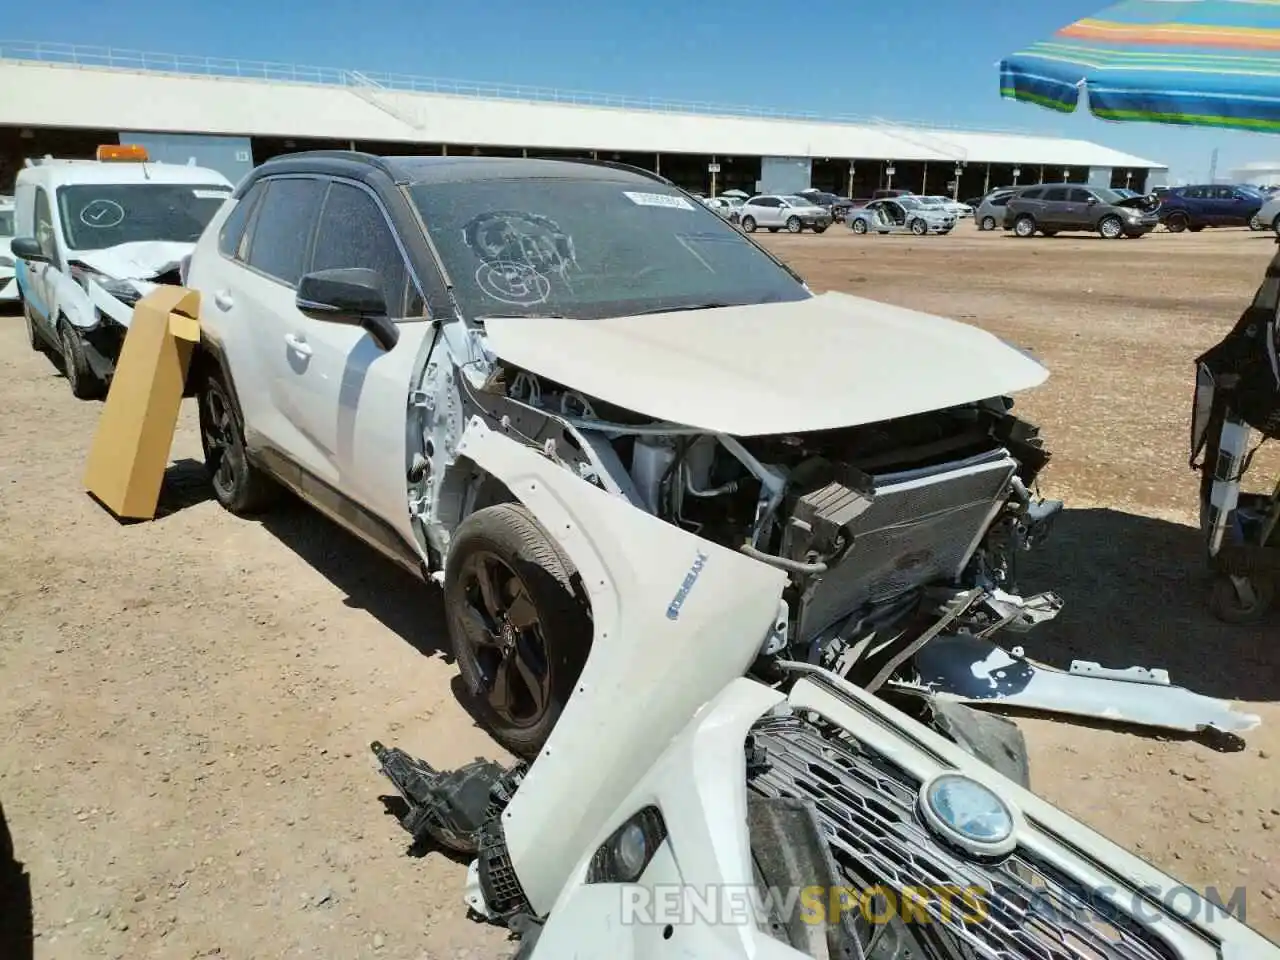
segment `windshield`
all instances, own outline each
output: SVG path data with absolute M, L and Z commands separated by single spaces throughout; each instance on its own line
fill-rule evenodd
M 782 198 L 785 202 L 792 206 L 812 206 L 817 205 L 817 201 L 811 198 L 795 195 L 789 195 Z
M 57 204 L 67 246 L 73 250 L 95 250 L 138 241 L 194 242 L 231 192 L 228 186 L 154 183 L 84 184 L 65 186 L 57 189 Z
M 918 198 L 920 205 L 927 206 L 942 206 L 945 202 L 943 198 L 931 196 Z
M 1090 187 L 1091 192 L 1098 197 L 1101 202 L 1112 204 L 1125 200 L 1126 196 L 1110 188 Z
M 917 209 L 925 205 L 920 197 L 908 196 L 899 196 L 894 199 L 904 207 L 908 209 Z
M 464 314 L 473 318 L 500 315 L 554 315 L 591 319 L 670 310 L 801 300 L 810 296 L 801 283 L 716 214 L 660 183 L 558 178 L 524 178 L 415 185 L 409 191 L 454 286 L 454 293 Z
M 1256 187 L 1249 185 L 1243 185 L 1236 188 L 1238 192 L 1255 197 L 1261 197 L 1262 195 L 1261 191 Z
M 15 236 L 15 216 L 13 210 L 9 209 L 7 210 L 0 210 L 0 237 L 11 237 Z M 7 246 L 0 251 L 0 253 L 6 254 L 9 252 Z

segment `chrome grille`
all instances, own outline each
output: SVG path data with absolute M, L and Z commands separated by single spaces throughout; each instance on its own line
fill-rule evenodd
M 901 770 L 843 740 L 825 737 L 812 725 L 791 717 L 763 720 L 753 731 L 754 758 L 765 761 L 750 780 L 750 788 L 765 796 L 808 799 L 814 802 L 834 855 L 848 883 L 854 889 L 880 885 L 910 899 L 918 924 L 927 912 L 929 929 L 951 945 L 936 960 L 1175 960 L 1137 921 L 1091 902 L 1049 868 L 1039 865 L 1022 850 L 998 864 L 978 863 L 947 847 L 926 828 L 915 813 L 920 784 Z M 946 891 L 975 891 L 971 902 L 942 896 Z
M 804 643 L 841 618 L 872 604 L 887 602 L 921 585 L 954 580 L 962 571 L 985 528 L 993 509 L 1004 499 L 1009 482 L 1017 467 L 1017 462 L 1001 449 L 979 458 L 930 469 L 875 478 L 875 497 L 869 508 L 845 526 L 852 538 L 852 544 L 802 601 L 798 634 Z

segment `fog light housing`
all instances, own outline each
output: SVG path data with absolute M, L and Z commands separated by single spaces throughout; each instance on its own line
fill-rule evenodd
M 638 880 L 668 835 L 661 812 L 655 807 L 649 806 L 640 810 L 625 822 L 598 848 L 589 865 L 586 883 L 633 883 Z

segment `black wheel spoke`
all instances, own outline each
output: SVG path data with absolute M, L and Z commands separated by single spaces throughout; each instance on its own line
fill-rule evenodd
M 497 636 L 499 629 L 481 605 L 468 601 L 463 612 L 473 629 L 473 636 L 477 647 L 488 648 L 497 648 L 498 644 Z
M 518 644 L 511 658 L 514 663 L 514 668 L 527 692 L 533 715 L 537 716 L 541 714 L 546 704 L 545 675 L 537 674 L 521 650 Z
M 481 561 L 477 578 L 483 608 L 495 625 L 500 622 L 505 612 L 505 605 L 495 577 L 495 564 L 486 559 Z
M 507 619 L 515 629 L 522 632 L 538 626 L 539 620 L 536 608 L 523 585 L 517 580 L 515 594 L 506 612 Z
M 512 680 L 518 678 L 512 677 L 515 671 L 514 663 L 518 658 L 513 650 L 509 655 L 500 660 L 493 674 L 493 678 L 488 697 L 491 707 L 502 716 L 511 719 L 515 719 L 513 711 L 513 697 Z

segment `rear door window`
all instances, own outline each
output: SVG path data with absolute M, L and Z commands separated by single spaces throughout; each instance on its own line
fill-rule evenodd
M 1033 187 L 1022 192 L 1019 196 L 1020 199 L 1037 200 L 1041 199 L 1044 193 L 1044 189 L 1039 187 Z
M 1088 203 L 1091 199 L 1095 199 L 1093 194 L 1089 191 L 1083 188 L 1071 188 L 1068 192 L 1068 198 L 1070 202 L 1079 203 Z
M 1043 199 L 1048 202 L 1061 202 L 1069 199 L 1069 192 L 1067 188 L 1059 187 L 1046 188 L 1043 195 Z
M 260 181 L 254 185 L 238 202 L 224 222 L 219 234 L 218 249 L 225 257 L 238 258 L 242 252 L 242 242 L 251 216 L 255 207 L 265 192 L 267 184 Z

